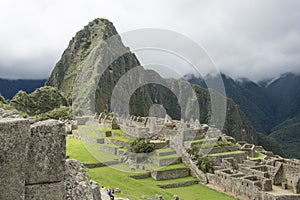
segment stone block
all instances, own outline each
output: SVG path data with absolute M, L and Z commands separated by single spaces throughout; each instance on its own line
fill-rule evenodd
M 59 182 L 64 179 L 65 161 L 65 154 L 66 136 L 64 124 L 62 122 L 55 120 L 46 120 L 48 121 L 39 122 L 31 126 L 31 133 L 29 145 L 27 161 L 26 180 L 26 184 L 30 185 L 35 184 L 55 182 Z
M 60 200 L 65 199 L 65 191 L 64 182 L 57 182 L 59 183 L 41 184 L 31 185 L 27 185 L 26 188 L 25 200 Z
M 27 142 L 30 135 L 30 125 L 28 120 L 22 119 L 18 119 L 6 118 L 4 119 L 0 119 L 0 199 L 7 200 L 24 199 L 25 193 L 25 167 L 27 152 Z

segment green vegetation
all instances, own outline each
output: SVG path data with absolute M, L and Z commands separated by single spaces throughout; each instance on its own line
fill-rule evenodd
M 286 157 L 295 158 L 300 158 L 300 153 L 299 149 L 300 137 L 299 133 L 300 127 L 300 114 L 298 114 L 298 115 L 284 122 L 276 127 L 275 127 L 270 136 L 271 138 L 277 140 L 275 141 L 280 141 L 280 145 L 283 150 L 285 155 L 289 155 Z
M 10 110 L 16 113 L 25 118 L 29 117 L 28 116 L 27 114 L 20 111 L 13 107 L 9 104 L 8 104 L 3 96 L 2 97 L 0 93 L 0 108 L 7 110 Z
M 197 167 L 202 171 L 205 173 L 209 172 L 212 173 L 213 171 L 213 165 L 210 159 L 211 158 L 205 157 L 201 157 L 200 159 L 199 157 L 196 163 Z
M 100 187 L 102 186 L 121 189 L 121 193 L 115 195 L 135 200 L 139 200 L 142 195 L 146 195 L 148 197 L 155 197 L 155 194 L 162 194 L 165 199 L 171 199 L 175 193 L 176 194 L 179 195 L 180 199 L 185 200 L 200 200 L 204 199 L 211 200 L 231 200 L 235 199 L 226 195 L 212 190 L 204 186 L 199 184 L 186 187 L 170 189 L 161 189 L 156 185 L 162 185 L 193 180 L 192 176 L 183 178 L 159 181 L 155 181 L 154 179 L 150 178 L 135 180 L 137 179 L 130 178 L 131 175 L 135 175 L 140 174 L 146 172 L 141 170 L 131 171 L 127 165 L 123 164 L 119 164 L 108 167 L 103 167 L 90 169 L 86 169 L 90 177 L 94 180 L 98 182 Z M 94 156 L 90 154 L 90 150 L 93 151 L 100 151 L 97 145 L 94 146 L 90 144 L 86 145 L 80 140 L 71 138 L 67 138 L 67 155 L 71 158 L 73 158 L 86 163 L 94 163 L 99 161 Z M 171 169 L 175 167 L 181 167 L 185 165 L 179 164 L 175 165 L 166 166 L 165 169 Z M 87 150 L 87 147 L 92 149 Z M 103 157 L 104 153 L 100 156 Z
M 154 144 L 150 143 L 150 141 L 144 138 L 138 138 L 136 139 L 130 143 L 130 147 L 129 151 L 136 153 L 149 153 L 153 151 L 154 151 Z
M 120 171 L 113 168 L 107 167 L 97 168 L 91 169 L 87 169 L 88 173 L 93 179 L 99 183 L 99 186 L 104 186 L 113 188 L 117 187 L 121 189 L 121 193 L 115 196 L 120 196 L 125 198 L 129 198 L 133 200 L 139 200 L 143 194 L 149 197 L 155 197 L 155 194 L 162 194 L 165 199 L 171 199 L 175 193 L 176 194 L 179 195 L 180 199 L 185 200 L 196 200 L 200 199 L 215 200 L 228 200 L 235 199 L 225 195 L 209 189 L 204 186 L 200 185 L 195 185 L 186 187 L 171 189 L 161 189 L 156 185 L 170 184 L 176 182 L 176 181 L 181 182 L 184 180 L 186 181 L 190 180 L 190 178 L 166 180 L 162 181 L 156 181 L 151 178 L 135 180 L 128 176 L 136 174 L 134 173 L 123 173 L 127 166 L 123 166 Z
M 258 142 L 257 145 L 262 146 L 263 146 L 265 150 L 271 151 L 275 154 L 282 155 L 284 155 L 284 153 L 282 149 L 275 139 L 271 137 L 274 135 L 272 135 L 268 136 L 262 133 L 257 133 L 258 138 Z M 285 134 L 281 135 L 284 137 L 289 137 Z M 287 144 L 290 145 L 292 144 Z M 280 141 L 279 139 L 278 141 Z
M 235 146 L 235 144 L 231 142 L 218 141 L 214 146 L 214 147 L 218 148 L 222 148 L 228 146 Z
M 36 116 L 37 120 L 40 121 L 50 119 L 65 120 L 69 120 L 73 119 L 72 107 L 71 107 L 62 106 L 58 108 L 54 108 L 53 110 L 41 114 Z
M 187 149 L 187 153 L 191 155 L 192 156 L 197 157 L 200 150 L 200 149 L 205 148 L 224 148 L 230 146 L 235 146 L 235 144 L 231 142 L 229 142 L 219 141 L 214 144 L 210 144 L 209 141 L 215 141 L 218 139 L 216 138 L 210 138 L 212 139 L 208 140 L 207 139 L 208 143 L 206 143 L 199 145 L 195 145 L 190 148 Z M 200 140 L 196 140 L 191 142 L 200 141 L 201 141 L 201 142 L 205 140 L 206 139 L 202 139 Z
M 92 163 L 105 162 L 118 160 L 118 156 L 114 155 L 104 152 L 99 149 L 99 145 L 98 145 L 94 143 L 82 141 L 74 138 L 68 138 L 67 136 L 67 144 L 66 148 L 67 150 L 66 155 L 70 158 L 76 159 L 84 163 Z
M 83 141 L 76 139 L 67 137 L 66 144 L 66 155 L 71 159 L 76 159 L 84 163 L 95 163 L 99 162 L 95 157 L 91 155 L 91 154 L 85 147 L 83 143 Z
M 55 108 L 59 108 L 61 106 L 67 105 L 66 99 L 62 96 L 56 88 L 47 86 L 48 87 L 44 87 L 36 89 L 33 93 L 29 94 L 23 91 L 19 91 L 13 98 L 10 103 L 17 109 L 31 116 L 33 116 L 37 115 L 51 111 Z
M 257 153 L 254 154 L 254 158 L 264 158 L 266 156 L 263 154 L 255 152 Z

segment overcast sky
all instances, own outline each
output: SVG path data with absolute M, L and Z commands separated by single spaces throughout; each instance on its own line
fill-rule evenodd
M 160 28 L 169 29 L 184 34 L 203 46 L 221 71 L 233 77 L 245 77 L 255 80 L 273 77 L 288 71 L 300 72 L 300 1 L 296 0 L 192 0 L 88 0 L 82 1 L 70 0 L 0 0 L 0 23 L 1 27 L 0 38 L 0 78 L 47 78 L 55 64 L 59 59 L 63 51 L 74 34 L 90 21 L 97 17 L 106 18 L 113 22 L 119 33 L 140 28 Z

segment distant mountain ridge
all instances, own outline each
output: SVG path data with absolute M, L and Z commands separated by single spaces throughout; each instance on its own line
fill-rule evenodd
M 31 80 L 29 79 L 21 79 L 13 80 L 0 78 L 0 94 L 6 99 L 12 99 L 15 94 L 20 90 L 22 90 L 26 92 L 26 93 L 30 93 L 34 91 L 36 89 L 45 85 L 46 79 Z
M 300 138 L 300 134 L 295 133 L 296 130 L 294 125 L 297 125 L 300 120 L 299 113 L 300 115 L 300 75 L 292 73 L 286 73 L 272 80 L 262 81 L 256 83 L 247 79 L 241 79 L 235 80 L 222 73 L 222 77 L 226 91 L 227 97 L 233 99 L 234 102 L 239 105 L 241 109 L 245 114 L 257 131 L 259 131 L 275 139 L 285 151 L 288 156 L 300 158 L 300 147 L 292 146 L 294 147 L 289 147 L 292 135 L 295 140 Z M 183 78 L 192 83 L 206 87 L 205 82 L 203 78 L 198 78 L 192 75 L 188 75 Z M 282 137 L 291 138 L 286 140 L 282 140 Z

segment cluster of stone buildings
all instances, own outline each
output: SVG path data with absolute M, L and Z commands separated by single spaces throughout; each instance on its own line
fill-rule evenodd
M 254 145 L 244 144 L 240 149 L 247 149 L 247 158 L 241 162 L 236 160 L 232 157 L 224 158 L 220 166 L 215 166 L 216 169 L 213 174 L 207 174 L 209 184 L 215 185 L 221 190 L 239 198 L 253 200 L 253 199 L 260 200 L 300 200 L 300 160 L 292 160 L 283 158 L 274 155 L 270 152 L 265 151 L 260 147 L 255 147 Z M 255 154 L 260 154 L 259 158 L 255 158 L 255 155 L 246 147 L 252 146 Z
M 236 145 L 222 148 L 212 148 L 208 149 L 208 155 L 214 164 L 214 173 L 206 173 L 206 180 L 208 186 L 241 199 L 254 200 L 300 200 L 300 160 L 286 159 L 265 150 L 261 146 L 257 146 L 243 142 L 237 142 L 232 138 L 222 134 L 219 130 L 200 124 L 198 120 L 191 120 L 187 122 L 172 120 L 167 114 L 165 119 L 152 117 L 143 118 L 143 117 L 130 116 L 114 119 L 128 137 L 160 138 L 167 141 L 166 144 L 170 144 L 174 148 L 178 148 L 178 144 L 182 144 L 185 149 L 194 145 L 204 145 L 202 139 L 206 139 L 203 141 L 210 141 L 214 138 L 218 138 L 217 141 L 230 141 Z M 112 119 L 106 121 L 102 120 L 101 122 L 106 124 L 106 126 L 111 126 Z M 203 182 L 203 174 L 200 174 L 200 181 Z M 184 156 L 183 151 L 176 151 Z

